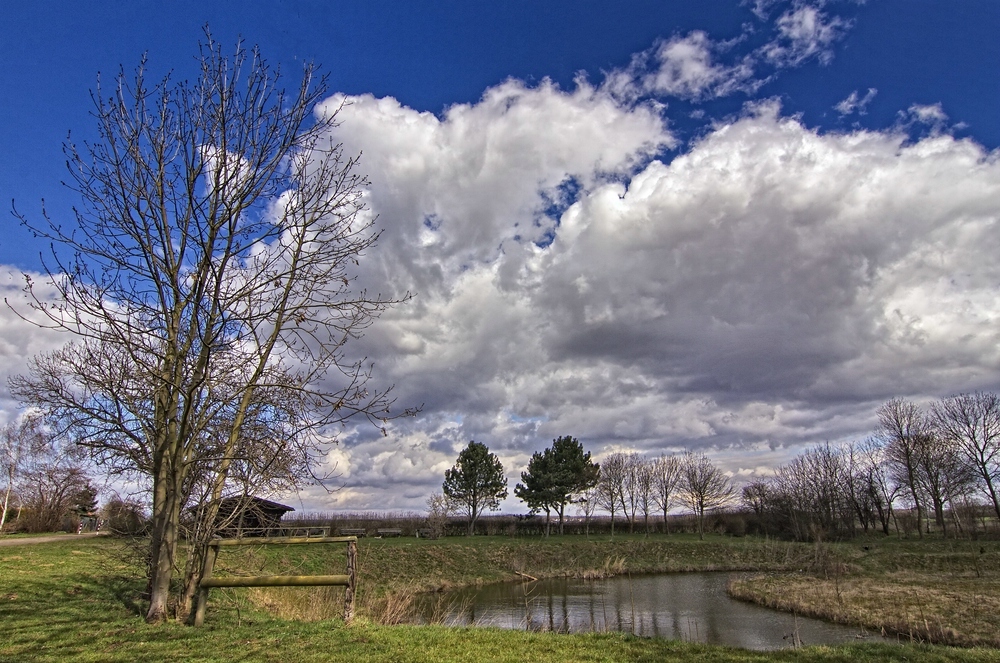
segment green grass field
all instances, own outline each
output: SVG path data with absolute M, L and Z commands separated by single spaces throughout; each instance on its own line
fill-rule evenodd
M 300 614 L 298 620 L 274 615 L 276 611 L 302 612 L 311 590 L 283 589 L 255 596 L 252 590 L 213 590 L 205 627 L 197 629 L 174 623 L 153 627 L 143 623 L 138 596 L 143 584 L 117 541 L 98 539 L 0 548 L 0 661 L 392 661 L 907 661 L 1000 661 L 1000 650 L 916 645 L 859 645 L 762 653 L 606 633 L 573 635 L 432 626 L 385 626 L 374 612 L 400 592 L 512 578 L 517 570 L 539 576 L 571 571 L 582 573 L 720 568 L 779 570 L 805 564 L 817 556 L 816 548 L 761 541 L 717 538 L 702 542 L 681 538 L 643 540 L 638 537 L 616 537 L 615 542 L 565 538 L 546 541 L 498 539 L 419 541 L 409 539 L 362 541 L 359 551 L 360 573 L 359 618 L 350 627 L 320 614 Z M 220 571 L 250 573 L 299 571 L 309 573 L 341 568 L 343 551 L 323 545 L 245 550 L 220 557 Z M 968 563 L 963 552 L 932 549 L 926 556 L 913 546 L 899 548 L 896 554 L 916 556 L 899 561 L 899 569 L 947 574 Z M 995 547 L 978 560 L 981 574 L 993 573 Z M 887 563 L 860 557 L 859 574 Z M 849 558 L 854 546 L 845 548 L 822 554 Z

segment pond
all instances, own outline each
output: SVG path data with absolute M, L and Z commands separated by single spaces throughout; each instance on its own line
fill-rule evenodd
M 726 573 L 681 573 L 634 576 L 620 576 L 599 580 L 554 579 L 492 585 L 423 597 L 419 608 L 423 619 L 451 625 L 469 625 L 519 629 L 549 630 L 558 632 L 623 631 L 645 636 L 733 646 L 756 650 L 770 650 L 795 646 L 796 640 L 803 645 L 841 644 L 864 639 L 886 641 L 875 633 L 861 633 L 859 629 L 792 615 L 735 600 L 727 595 L 726 586 L 730 575 Z

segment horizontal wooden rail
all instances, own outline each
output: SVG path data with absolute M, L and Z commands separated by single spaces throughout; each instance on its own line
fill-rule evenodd
M 204 619 L 209 590 L 214 587 L 264 587 L 287 586 L 345 586 L 344 622 L 349 624 L 354 614 L 354 600 L 356 588 L 357 548 L 357 536 L 343 536 L 341 537 L 280 537 L 229 539 L 214 539 L 208 546 L 201 580 L 196 593 L 196 605 L 193 622 L 195 626 L 202 626 Z M 234 546 L 276 544 L 316 544 L 320 543 L 347 543 L 347 575 L 287 576 L 245 576 L 213 577 L 214 567 L 220 548 Z
M 201 587 L 261 587 L 284 586 L 346 586 L 350 584 L 350 577 L 346 575 L 318 575 L 314 576 L 243 576 L 213 577 L 204 579 L 201 583 Z
M 305 544 L 328 543 L 342 543 L 357 542 L 357 536 L 342 536 L 340 537 L 265 537 L 233 539 L 217 539 L 208 544 L 211 546 L 227 547 L 232 546 L 255 545 L 276 544 Z

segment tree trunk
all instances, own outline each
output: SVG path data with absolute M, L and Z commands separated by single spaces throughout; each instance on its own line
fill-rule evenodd
M 946 521 L 944 513 L 944 508 L 943 501 L 939 499 L 934 500 L 935 519 L 937 524 L 941 529 L 943 538 L 947 538 L 947 532 Z
M 151 562 L 153 572 L 150 579 L 150 604 L 146 619 L 150 623 L 160 623 L 168 619 L 169 596 L 171 579 L 176 556 L 176 549 L 178 538 L 178 526 L 180 510 L 180 493 L 171 487 L 167 492 L 158 523 L 154 521 L 155 552 Z
M 196 606 L 195 599 L 199 584 L 204 576 L 207 547 L 207 542 L 196 535 L 194 541 L 189 543 L 184 578 L 184 586 L 178 602 L 177 611 L 178 616 L 184 616 L 186 623 L 194 624 Z

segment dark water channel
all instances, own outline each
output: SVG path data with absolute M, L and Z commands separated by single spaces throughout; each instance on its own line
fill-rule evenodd
M 550 630 L 558 632 L 623 631 L 645 636 L 733 646 L 756 650 L 771 650 L 794 646 L 796 637 L 804 645 L 849 643 L 864 638 L 875 641 L 884 640 L 875 634 L 863 634 L 856 628 L 791 615 L 734 600 L 726 594 L 728 573 L 686 573 L 617 577 L 591 581 L 560 578 L 533 582 L 499 584 L 424 597 L 421 608 L 424 619 L 452 625 L 492 626 L 501 628 Z

